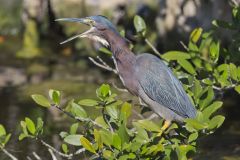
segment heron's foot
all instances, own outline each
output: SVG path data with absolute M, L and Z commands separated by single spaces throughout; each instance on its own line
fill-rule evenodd
M 161 136 L 164 131 L 171 125 L 171 121 L 167 120 L 166 119 L 159 133 L 158 132 L 158 136 Z

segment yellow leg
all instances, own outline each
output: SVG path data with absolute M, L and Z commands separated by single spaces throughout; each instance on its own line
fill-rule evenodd
M 171 125 L 171 121 L 167 120 L 165 120 L 165 121 L 161 129 L 161 130 L 157 135 L 157 136 L 161 136 L 164 131 Z
M 164 122 L 164 124 L 161 129 L 163 131 L 164 131 L 171 125 L 171 121 L 167 120 Z

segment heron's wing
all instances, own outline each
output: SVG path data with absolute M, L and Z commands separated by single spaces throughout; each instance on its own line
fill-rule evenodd
M 195 117 L 196 113 L 195 109 L 192 105 L 179 80 L 175 77 L 170 69 L 158 58 L 152 55 L 148 54 L 143 54 L 139 56 L 138 55 L 137 60 L 136 75 L 139 82 L 144 91 L 148 96 L 150 98 L 163 106 L 168 108 L 184 118 L 190 118 Z

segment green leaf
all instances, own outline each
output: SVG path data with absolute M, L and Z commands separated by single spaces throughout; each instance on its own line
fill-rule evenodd
M 98 97 L 101 98 L 105 98 L 109 95 L 111 95 L 111 93 L 110 86 L 107 84 L 102 84 L 97 90 L 96 92 Z
M 236 87 L 234 88 L 236 92 L 237 91 L 240 95 L 240 85 L 236 85 L 238 86 L 234 86 Z
M 210 57 L 214 60 L 215 64 L 217 62 L 219 57 L 220 43 L 219 41 L 215 42 L 212 42 L 210 45 Z
M 142 17 L 141 17 L 137 15 L 135 15 L 134 18 L 134 26 L 137 32 L 143 34 L 141 35 L 145 36 L 146 30 L 146 24 Z
M 181 145 L 176 147 L 177 155 L 179 160 L 187 160 L 188 158 L 187 157 L 187 153 L 190 151 L 195 151 L 195 147 L 194 147 L 190 145 Z
M 204 109 L 202 113 L 203 113 L 204 119 L 209 119 L 211 115 L 215 112 L 220 108 L 221 108 L 221 107 L 223 103 L 221 101 L 217 101 L 215 102 L 209 106 L 205 109 Z
M 100 125 L 106 129 L 110 127 L 106 124 L 106 123 L 103 117 L 104 116 L 100 116 L 96 118 L 95 121 L 96 123 Z
M 190 143 L 194 141 L 198 138 L 198 132 L 195 132 L 191 134 L 190 135 L 188 139 L 188 143 Z
M 73 135 L 69 135 L 64 138 L 64 142 L 65 142 L 72 145 L 77 146 L 81 146 L 80 139 L 82 136 L 83 135 L 75 134 Z
M 207 126 L 194 119 L 185 119 L 186 125 L 186 129 L 191 132 L 194 131 L 192 129 L 196 130 L 200 130 L 206 128 Z
M 106 130 L 100 130 L 99 132 L 101 136 L 101 138 L 104 144 L 108 146 L 111 146 L 113 142 L 113 138 L 112 133 Z
M 34 101 L 41 106 L 49 108 L 51 105 L 48 100 L 47 98 L 42 95 L 36 94 L 35 94 L 31 96 Z
M 49 91 L 49 96 L 53 101 L 55 104 L 59 105 L 60 103 L 60 94 L 61 96 L 60 91 L 51 89 Z
M 6 135 L 4 142 L 4 144 L 5 146 L 10 139 L 11 137 L 11 134 L 7 134 L 7 137 Z
M 37 124 L 36 131 L 38 135 L 40 132 L 40 135 L 43 131 L 43 126 L 44 122 L 43 122 L 42 118 L 39 117 L 37 120 Z
M 199 39 L 202 33 L 203 29 L 201 28 L 197 28 L 195 29 L 191 32 L 190 39 L 192 42 L 196 43 Z
M 232 63 L 230 63 L 229 66 L 231 78 L 237 81 L 238 80 L 237 69 L 236 65 Z
M 18 140 L 19 138 L 19 142 L 20 141 L 29 136 L 23 133 L 22 132 L 19 136 Z
M 71 125 L 70 130 L 70 134 L 76 134 L 79 124 L 77 123 L 75 123 Z
M 109 116 L 114 119 L 118 119 L 119 112 L 117 108 L 117 106 L 115 106 L 109 105 L 111 106 L 106 106 L 106 110 Z
M 196 72 L 194 68 L 191 63 L 184 59 L 181 59 L 177 60 L 180 65 L 189 73 L 195 75 L 196 73 Z
M 34 135 L 36 131 L 35 124 L 34 123 L 30 118 L 26 117 L 25 120 L 27 128 L 32 135 Z
M 59 132 L 61 133 L 59 134 L 61 138 L 64 138 L 68 136 L 70 134 L 67 132 L 61 131 L 63 132 Z
M 67 154 L 69 151 L 68 146 L 66 144 L 62 144 L 62 146 L 61 146 L 64 153 Z
M 142 144 L 146 143 L 150 140 L 149 139 L 148 135 L 144 128 L 141 127 L 138 123 L 134 122 L 133 123 L 133 124 L 135 127 L 137 131 L 137 133 L 135 139 L 136 141 L 141 143 Z
M 88 106 L 92 107 L 93 106 L 97 106 L 98 105 L 98 101 L 91 99 L 85 99 L 81 100 L 77 103 L 84 106 Z
M 4 135 L 6 135 L 6 131 L 3 125 L 0 124 L 0 137 Z
M 108 150 L 104 150 L 103 153 L 103 157 L 107 159 L 110 159 L 114 157 L 113 152 L 112 152 Z
M 166 53 L 162 55 L 162 58 L 168 61 L 173 60 L 186 59 L 190 59 L 191 57 L 188 53 L 179 51 L 168 51 L 170 52 L 166 52 Z
M 80 141 L 83 147 L 87 150 L 93 153 L 97 153 L 96 152 L 94 148 L 90 142 L 84 137 L 82 137 L 84 136 L 80 137 Z
M 113 136 L 113 144 L 112 145 L 119 150 L 121 150 L 121 139 L 117 133 L 114 133 Z
M 230 29 L 234 29 L 233 25 L 230 23 L 220 20 L 216 20 L 212 21 L 212 24 L 217 27 L 220 27 Z
M 208 89 L 207 94 L 203 94 L 208 96 L 204 97 L 202 97 L 204 96 L 200 97 L 204 99 L 200 101 L 199 104 L 201 110 L 205 108 L 207 106 L 212 102 L 214 97 L 214 93 L 213 88 L 209 86 Z
M 140 120 L 136 122 L 142 127 L 148 131 L 159 132 L 161 132 L 161 130 L 160 126 L 151 121 L 147 120 Z
M 121 114 L 125 114 L 126 116 L 124 117 L 128 118 L 131 114 L 131 108 L 132 108 L 131 104 L 130 104 L 126 102 L 122 105 L 121 112 Z
M 71 105 L 71 113 L 76 117 L 83 118 L 87 118 L 87 114 L 85 110 L 79 105 L 74 102 L 72 102 Z
M 103 148 L 103 144 L 102 139 L 100 133 L 97 129 L 94 129 L 94 137 L 96 144 L 97 142 L 98 149 L 102 149 Z
M 102 47 L 98 50 L 108 55 L 112 55 L 112 52 L 108 49 L 104 47 Z
M 210 121 L 208 128 L 208 129 L 212 130 L 210 129 L 219 128 L 221 126 L 225 119 L 225 117 L 220 115 L 216 115 L 218 116 L 213 117 Z

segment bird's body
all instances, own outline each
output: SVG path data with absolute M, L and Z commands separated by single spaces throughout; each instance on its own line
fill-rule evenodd
M 169 121 L 177 121 L 182 122 L 186 118 L 194 118 L 196 115 L 196 110 L 191 103 L 189 98 L 183 88 L 180 81 L 176 78 L 172 72 L 162 61 L 162 60 L 155 56 L 147 53 L 138 55 L 137 56 L 128 48 L 128 44 L 126 39 L 120 36 L 115 27 L 111 23 L 108 19 L 102 16 L 93 16 L 82 19 L 78 19 L 72 18 L 68 19 L 59 19 L 64 20 L 84 23 L 91 26 L 92 28 L 84 33 L 79 35 L 79 37 L 87 37 L 100 42 L 111 50 L 113 54 L 113 58 L 117 71 L 118 69 L 119 76 L 122 81 L 124 86 L 128 89 L 131 94 L 138 96 L 142 100 L 156 113 L 160 116 Z

